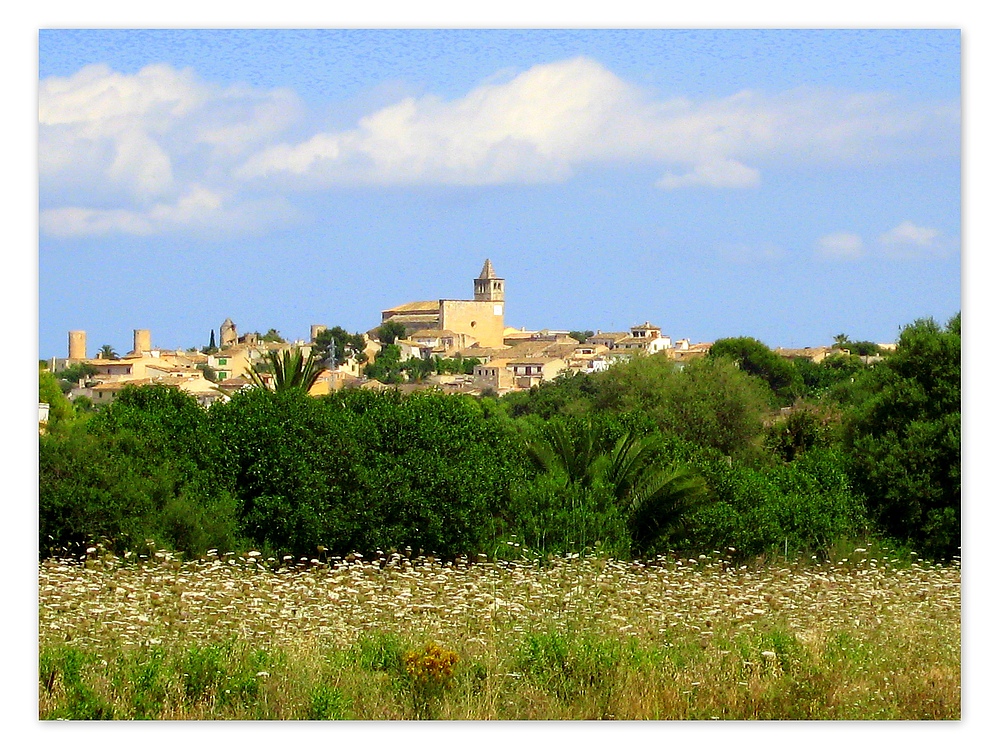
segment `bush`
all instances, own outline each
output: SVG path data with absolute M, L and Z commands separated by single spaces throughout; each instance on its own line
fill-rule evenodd
M 624 557 L 629 553 L 630 541 L 624 518 L 608 489 L 601 485 L 588 487 L 566 482 L 549 474 L 541 474 L 530 480 L 520 483 L 511 491 L 511 500 L 506 513 L 506 528 L 510 536 L 519 540 L 529 551 L 543 555 L 559 555 L 572 552 L 581 552 L 598 548 L 607 553 Z
M 350 391 L 319 400 L 298 394 L 255 392 L 240 394 L 229 403 L 212 409 L 211 420 L 224 446 L 246 536 L 273 549 L 312 555 L 320 544 L 335 554 L 410 546 L 447 555 L 483 550 L 491 537 L 491 522 L 520 463 L 511 427 L 499 409 L 474 399 L 429 393 L 405 397 L 395 392 Z
M 787 550 L 789 554 L 824 552 L 826 548 L 842 538 L 855 538 L 867 532 L 863 500 L 853 489 L 848 474 L 845 456 L 831 449 L 813 449 L 788 464 L 767 468 L 713 461 L 698 464 L 717 502 L 698 511 L 692 518 L 690 535 L 680 543 L 679 548 L 697 551 L 735 547 L 737 555 L 744 558 L 777 550 Z
M 217 472 L 218 447 L 208 427 L 206 411 L 191 397 L 167 386 L 126 387 L 116 401 L 85 422 L 58 434 L 41 436 L 39 446 L 39 551 L 43 555 L 104 539 L 114 551 L 145 549 L 147 538 L 169 548 L 197 555 L 212 547 L 224 548 L 235 543 L 239 536 L 232 496 Z
M 961 345 L 960 316 L 954 317 L 944 329 L 932 320 L 919 320 L 903 329 L 896 349 L 858 381 L 859 403 L 848 413 L 845 439 L 857 485 L 867 498 L 872 517 L 881 530 L 897 540 L 933 557 L 948 558 L 958 553 L 961 542 Z

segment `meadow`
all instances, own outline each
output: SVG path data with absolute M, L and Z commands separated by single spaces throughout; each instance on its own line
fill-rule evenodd
M 722 551 L 693 558 L 659 557 L 644 563 L 584 554 L 548 559 L 437 559 L 408 552 L 361 556 L 269 559 L 256 552 L 205 555 L 191 561 L 163 549 L 120 557 L 95 547 L 77 559 L 50 558 L 39 563 L 39 719 L 395 720 L 686 719 L 959 719 L 961 715 L 961 565 L 894 557 L 863 546 L 825 560 L 810 557 L 741 563 Z M 513 543 L 504 551 L 518 558 Z

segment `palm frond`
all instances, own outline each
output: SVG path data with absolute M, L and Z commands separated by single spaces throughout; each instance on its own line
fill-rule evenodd
M 269 364 L 274 376 L 273 387 L 274 391 L 284 391 L 298 389 L 308 392 L 318 379 L 322 371 L 322 367 L 316 360 L 314 355 L 311 351 L 308 357 L 304 358 L 300 350 L 296 349 L 282 352 L 268 352 L 268 358 Z M 261 388 L 266 388 L 267 384 L 261 375 L 252 369 L 248 369 L 247 374 L 255 386 Z
M 634 487 L 628 498 L 627 509 L 628 520 L 633 539 L 638 547 L 646 547 L 675 531 L 683 519 L 708 500 L 707 487 L 704 478 L 687 468 L 653 469 L 646 473 Z

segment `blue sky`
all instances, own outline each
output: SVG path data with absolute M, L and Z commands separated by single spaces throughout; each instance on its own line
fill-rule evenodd
M 895 341 L 899 327 L 921 316 L 945 320 L 961 308 L 961 33 L 957 30 L 240 30 L 42 30 L 39 35 L 39 356 L 65 356 L 67 330 L 86 329 L 91 352 L 106 343 L 128 352 L 134 328 L 148 328 L 157 347 L 202 347 L 227 316 L 243 331 L 277 329 L 288 338 L 306 338 L 313 322 L 364 331 L 378 325 L 380 309 L 414 300 L 467 297 L 486 256 L 507 281 L 507 323 L 518 327 L 617 330 L 648 320 L 662 326 L 666 335 L 700 341 L 749 334 L 772 346 L 823 346 L 839 333 L 880 342 Z

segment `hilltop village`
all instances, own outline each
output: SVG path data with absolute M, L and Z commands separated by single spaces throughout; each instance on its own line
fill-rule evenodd
M 672 340 L 659 326 L 645 320 L 622 332 L 530 330 L 505 325 L 505 282 L 488 258 L 473 283 L 473 299 L 459 300 L 445 299 L 409 302 L 382 311 L 380 325 L 354 338 L 357 343 L 346 357 L 323 359 L 324 369 L 309 394 L 319 396 L 346 387 L 373 389 L 397 388 L 406 391 L 433 389 L 456 393 L 504 395 L 509 392 L 528 389 L 564 374 L 599 372 L 638 354 L 660 355 L 681 362 L 706 355 L 712 342 L 691 343 L 687 338 Z M 266 384 L 270 376 L 266 366 L 270 353 L 297 350 L 307 357 L 325 339 L 329 351 L 329 333 L 325 325 L 311 325 L 309 340 L 284 341 L 280 336 L 238 332 L 236 324 L 228 318 L 219 327 L 218 345 L 198 349 L 176 350 L 154 346 L 150 329 L 134 329 L 133 349 L 120 357 L 106 346 L 94 357 L 88 357 L 86 331 L 70 331 L 67 358 L 52 358 L 48 363 L 50 372 L 59 373 L 76 366 L 83 375 L 69 394 L 70 398 L 87 397 L 97 406 L 110 403 L 125 386 L 165 382 L 193 395 L 203 405 L 230 398 L 236 391 L 253 386 L 248 371 L 256 371 Z M 416 377 L 412 367 L 395 383 L 382 382 L 369 367 L 387 346 L 398 347 L 398 362 L 417 361 L 427 364 Z M 774 349 L 784 357 L 808 357 L 817 363 L 834 352 L 833 346 L 801 349 Z M 442 369 L 440 361 L 465 365 Z

